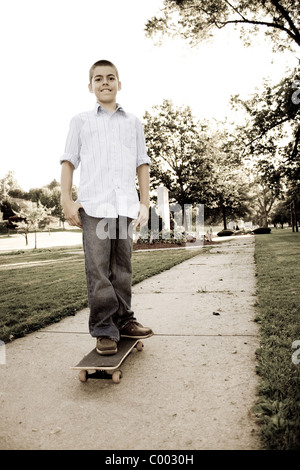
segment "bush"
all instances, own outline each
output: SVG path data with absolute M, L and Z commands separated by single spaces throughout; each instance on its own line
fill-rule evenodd
M 260 227 L 258 228 L 253 230 L 252 232 L 255 234 L 270 234 L 271 230 L 271 228 L 267 227 Z
M 227 229 L 225 230 L 224 228 L 223 230 L 217 233 L 217 236 L 221 237 L 224 236 L 230 236 L 234 234 L 234 231 Z

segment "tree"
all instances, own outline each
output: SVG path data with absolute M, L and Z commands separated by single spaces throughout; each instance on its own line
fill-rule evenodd
M 28 198 L 33 202 L 44 205 L 44 206 L 49 207 L 51 198 L 51 193 L 50 189 L 47 188 L 49 187 L 42 187 L 40 188 L 31 188 L 28 193 Z
M 262 178 L 258 178 L 252 183 L 251 187 L 253 194 L 253 198 L 256 212 L 256 216 L 255 218 L 257 223 L 262 227 L 267 227 L 270 220 L 270 214 L 273 207 L 277 200 L 277 199 L 273 191 L 267 185 Z
M 207 202 L 208 214 L 213 216 L 214 219 L 221 219 L 225 230 L 227 227 L 227 221 L 229 217 L 232 219 L 250 217 L 251 215 L 252 199 L 249 190 L 249 174 L 241 161 L 238 147 L 236 147 L 235 137 L 231 136 L 226 130 L 220 127 L 215 133 L 210 141 L 210 145 L 213 152 L 211 178 L 210 177 L 209 188 L 210 193 Z
M 3 215 L 3 220 L 8 220 L 8 218 L 14 215 L 15 215 L 15 211 L 18 210 L 18 207 L 11 198 L 6 198 L 2 200 L 0 204 L 0 209 Z
M 300 178 L 298 178 L 298 180 L 293 182 L 295 183 L 294 184 L 289 186 L 286 193 L 286 197 L 285 201 L 289 211 L 290 215 L 290 221 L 292 225 L 293 231 L 296 229 L 297 233 L 299 228 L 300 214 Z
M 63 229 L 64 229 L 65 216 L 64 213 L 61 202 L 61 192 L 60 185 L 59 187 L 55 187 L 52 189 L 51 196 L 51 206 L 53 207 L 52 214 L 54 217 L 58 217 L 61 224 L 62 221 Z M 72 195 L 73 193 L 73 187 L 72 189 Z M 76 199 L 74 196 L 72 198 Z
M 274 86 L 266 81 L 263 92 L 254 94 L 250 99 L 243 101 L 236 96 L 232 100 L 235 105 L 241 106 L 246 113 L 246 123 L 241 127 L 237 128 L 237 134 L 245 161 L 248 161 L 255 181 L 255 187 L 257 195 L 257 199 L 260 203 L 259 213 L 264 225 L 266 225 L 269 214 L 277 199 L 285 197 L 286 190 L 296 194 L 299 188 L 300 172 L 300 161 L 299 157 L 300 145 L 300 101 L 297 90 L 293 87 L 294 83 L 300 83 L 298 73 L 295 71 Z M 294 197 L 294 205 L 298 205 L 298 198 Z
M 31 201 L 26 201 L 24 209 L 21 209 L 17 215 L 24 220 L 17 223 L 17 230 L 24 234 L 27 246 L 28 242 L 28 234 L 30 231 L 34 231 L 35 237 L 35 248 L 37 248 L 37 232 L 38 228 L 44 228 L 51 223 L 52 219 L 50 215 L 52 209 L 48 209 L 41 205 Z
M 19 186 L 14 176 L 14 172 L 13 171 L 9 171 L 6 175 L 5 177 L 0 180 L 0 202 L 8 197 L 10 191 L 13 190 L 20 190 Z
M 279 201 L 273 209 L 272 213 L 271 214 L 271 221 L 276 227 L 278 223 L 282 226 L 280 227 L 283 228 L 284 223 L 290 223 L 290 218 L 289 209 L 285 201 Z
M 60 183 L 55 179 L 47 185 L 46 186 L 49 190 L 54 191 L 52 190 L 56 189 L 60 188 Z
M 151 173 L 151 186 L 154 190 L 158 185 L 162 184 L 169 190 L 170 200 L 177 203 L 182 207 L 186 204 L 204 204 L 209 215 L 219 216 L 223 221 L 225 229 L 227 217 L 242 217 L 250 214 L 247 175 L 241 164 L 238 150 L 235 146 L 235 141 L 219 123 L 218 131 L 211 131 L 206 123 L 196 122 L 189 107 L 174 107 L 171 101 L 165 100 L 161 106 L 154 106 L 151 113 L 146 111 L 144 118 L 145 122 L 144 127 L 148 153 L 152 160 Z
M 243 101 L 238 96 L 232 97 L 233 106 L 240 106 L 246 113 L 246 124 L 237 128 L 242 144 L 244 157 L 256 161 L 262 158 L 271 162 L 281 164 L 282 172 L 291 179 L 294 175 L 296 180 L 299 175 L 295 174 L 293 170 L 299 169 L 300 131 L 300 98 L 298 98 L 298 93 L 300 96 L 300 76 L 296 70 L 282 80 L 276 85 L 271 85 L 266 79 L 263 91 L 254 93 L 248 100 Z M 294 88 L 294 83 L 299 83 L 299 92 Z
M 154 17 L 146 23 L 146 34 L 151 37 L 156 34 L 176 36 L 180 36 L 194 44 L 212 37 L 215 31 L 229 26 L 240 27 L 241 36 L 246 44 L 249 45 L 249 35 L 263 29 L 277 50 L 281 50 L 293 47 L 293 45 L 300 46 L 300 27 L 299 18 L 300 4 L 299 0 L 266 0 L 262 1 L 252 0 L 239 0 L 234 2 L 225 0 L 164 0 L 164 6 L 159 17 Z
M 45 208 L 51 209 L 51 216 L 58 217 L 64 226 L 65 218 L 61 203 L 61 193 L 60 184 L 54 179 L 51 183 L 41 188 L 33 188 L 27 193 L 26 198 L 38 204 L 42 204 Z M 77 197 L 77 188 L 73 184 L 72 189 L 72 197 L 75 201 Z
M 19 192 L 21 190 L 14 176 L 14 172 L 9 171 L 4 178 L 0 179 L 0 209 L 3 214 L 3 219 L 6 220 L 11 216 L 13 216 L 18 206 L 10 196 L 10 193 L 13 191 Z
M 227 227 L 227 222 L 228 218 L 234 219 L 238 218 L 251 217 L 251 204 L 252 202 L 250 198 L 248 184 L 243 179 L 241 171 L 234 173 L 233 174 L 232 169 L 228 168 L 227 171 L 223 168 L 221 174 L 215 177 L 213 182 L 215 203 L 208 208 L 213 209 L 214 214 L 218 213 L 222 218 L 223 226 L 226 231 Z
M 159 184 L 163 184 L 169 191 L 170 199 L 183 207 L 185 204 L 202 203 L 205 196 L 205 186 L 210 174 L 210 161 L 208 157 L 207 142 L 208 142 L 204 127 L 196 122 L 189 107 L 175 107 L 171 101 L 165 99 L 161 105 L 154 106 L 151 112 L 146 112 L 144 116 L 144 130 L 148 153 L 152 161 L 151 172 L 151 186 L 154 190 Z
M 250 46 L 252 35 L 262 30 L 271 40 L 274 51 L 281 51 L 286 49 L 293 50 L 300 45 L 300 0 L 278 0 L 250 1 L 238 0 L 234 2 L 226 0 L 165 0 L 160 16 L 154 17 L 147 22 L 145 30 L 147 36 L 163 35 L 182 37 L 194 46 L 204 40 L 212 38 L 215 32 L 225 27 L 240 28 L 240 35 L 245 45 Z M 263 184 L 256 182 L 256 194 L 260 187 L 264 210 L 264 223 L 266 223 L 267 199 L 273 205 L 276 199 L 273 184 L 280 170 L 282 179 L 286 181 L 289 188 L 295 193 L 299 185 L 300 174 L 299 155 L 300 133 L 299 116 L 300 88 L 299 71 L 294 70 L 273 89 L 269 83 L 265 82 L 265 91 L 261 94 L 257 93 L 243 104 L 249 118 L 244 127 L 237 130 L 240 137 L 240 148 L 244 158 L 249 159 L 253 172 L 259 170 L 260 176 L 265 178 Z M 257 168 L 258 160 L 264 160 L 265 175 L 262 174 L 262 166 Z M 297 213 L 297 197 L 293 198 L 294 213 Z

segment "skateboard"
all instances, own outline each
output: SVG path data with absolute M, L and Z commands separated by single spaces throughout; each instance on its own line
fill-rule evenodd
M 89 353 L 75 366 L 70 369 L 80 370 L 78 378 L 82 382 L 86 382 L 89 378 L 100 379 L 111 379 L 115 383 L 120 383 L 122 376 L 122 372 L 119 368 L 128 355 L 129 355 L 135 347 L 138 351 L 142 351 L 143 347 L 143 343 L 138 339 L 121 338 L 118 344 L 118 353 L 111 355 L 100 355 L 95 348 Z

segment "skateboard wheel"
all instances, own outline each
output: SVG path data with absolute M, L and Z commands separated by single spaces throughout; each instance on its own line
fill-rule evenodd
M 79 373 L 79 378 L 80 382 L 84 382 L 83 383 L 87 381 L 87 375 L 88 375 L 86 370 L 81 370 Z
M 137 351 L 142 351 L 142 350 L 144 346 L 142 342 L 143 341 L 138 341 L 138 344 L 137 342 L 136 347 Z
M 112 381 L 115 383 L 120 383 L 122 376 L 122 372 L 119 370 L 115 371 L 114 371 L 112 375 Z

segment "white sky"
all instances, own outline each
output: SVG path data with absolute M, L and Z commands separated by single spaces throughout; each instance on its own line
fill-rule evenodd
M 91 65 L 99 59 L 109 59 L 118 66 L 122 87 L 117 100 L 124 108 L 142 118 L 145 111 L 167 99 L 171 99 L 175 105 L 189 105 L 197 118 L 224 120 L 230 114 L 229 101 L 231 94 L 240 93 L 244 99 L 260 85 L 264 77 L 271 76 L 275 83 L 283 77 L 286 66 L 296 67 L 297 63 L 296 55 L 289 53 L 272 55 L 270 44 L 263 39 L 259 43 L 257 39 L 251 48 L 246 48 L 231 29 L 223 29 L 211 44 L 204 44 L 194 50 L 181 40 L 166 40 L 160 48 L 156 47 L 153 40 L 145 38 L 144 29 L 145 21 L 158 13 L 162 0 L 12 0 L 0 2 L 1 25 L 0 29 L 1 53 L 1 156 L 0 179 L 10 170 L 14 172 L 16 180 L 24 190 L 42 186 L 60 178 L 59 158 L 63 153 L 70 120 L 77 113 L 93 108 L 96 99 L 88 90 L 88 72 Z M 78 184 L 79 170 L 74 181 Z

